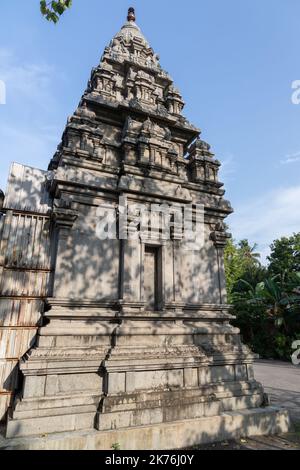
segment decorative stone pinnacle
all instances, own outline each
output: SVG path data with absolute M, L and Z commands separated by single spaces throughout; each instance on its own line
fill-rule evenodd
M 128 19 L 128 21 L 132 21 L 135 22 L 136 18 L 135 13 L 135 9 L 132 7 L 130 7 L 128 11 L 127 21 Z

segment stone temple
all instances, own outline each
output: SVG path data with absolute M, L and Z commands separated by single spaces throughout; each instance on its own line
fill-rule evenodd
M 224 268 L 224 249 L 228 236 L 223 222 L 233 209 L 224 198 L 223 184 L 218 181 L 219 163 L 214 157 L 209 145 L 200 139 L 200 131 L 183 116 L 184 101 L 136 23 L 134 10 L 130 8 L 127 21 L 105 50 L 99 65 L 93 69 L 87 88 L 74 115 L 69 118 L 60 143 L 47 172 L 13 163 L 5 196 L 1 195 L 0 318 L 0 407 L 6 433 L 1 442 L 2 448 L 33 449 L 110 449 L 117 444 L 123 449 L 171 449 L 242 436 L 275 433 L 289 429 L 289 417 L 285 411 L 268 406 L 263 389 L 253 376 L 253 354 L 242 344 L 239 331 L 229 324 L 233 317 L 227 304 Z M 104 213 L 116 214 L 116 225 L 120 226 L 120 198 L 149 209 L 151 205 L 189 206 L 192 227 L 203 206 L 203 244 L 191 250 L 174 222 L 170 237 L 164 237 L 159 223 L 151 235 L 147 230 L 135 237 L 99 237 L 99 221 Z M 124 229 L 130 231 L 134 224 L 135 214 L 131 214 Z

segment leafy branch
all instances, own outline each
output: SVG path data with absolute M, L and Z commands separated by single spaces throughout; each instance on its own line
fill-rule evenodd
M 41 0 L 40 3 L 40 10 L 42 14 L 47 20 L 56 24 L 59 20 L 62 14 L 68 9 L 72 6 L 72 0 L 65 0 L 51 1 Z

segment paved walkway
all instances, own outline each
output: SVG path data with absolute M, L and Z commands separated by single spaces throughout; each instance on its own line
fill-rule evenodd
M 288 409 L 290 412 L 291 417 L 294 422 L 300 422 L 300 366 L 293 366 L 292 364 L 276 361 L 265 361 L 261 360 L 256 362 L 255 367 L 255 378 L 262 383 L 271 400 L 271 404 L 278 406 L 282 406 Z

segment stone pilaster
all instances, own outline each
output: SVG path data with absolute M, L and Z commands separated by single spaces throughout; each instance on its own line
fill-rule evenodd
M 211 239 L 213 240 L 217 252 L 218 268 L 219 287 L 220 293 L 220 304 L 227 304 L 227 297 L 226 280 L 225 273 L 224 256 L 224 252 L 227 242 L 231 237 L 231 235 L 227 233 L 224 224 L 221 222 L 215 225 L 214 230 L 211 235 Z
M 53 213 L 53 220 L 56 230 L 56 245 L 57 249 L 56 253 L 55 276 L 53 290 L 53 296 L 64 298 L 64 294 L 67 284 L 71 282 L 70 276 L 72 271 L 72 249 L 70 235 L 73 226 L 78 216 L 76 212 L 70 208 L 56 207 Z

